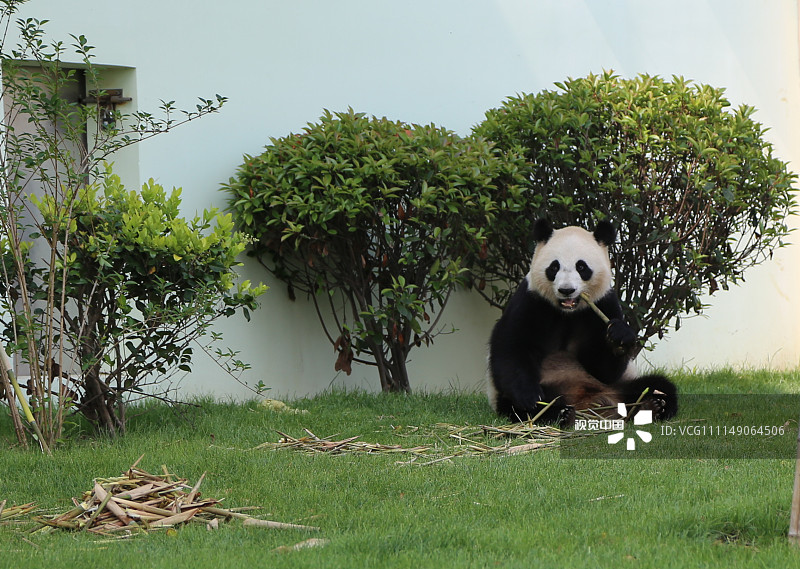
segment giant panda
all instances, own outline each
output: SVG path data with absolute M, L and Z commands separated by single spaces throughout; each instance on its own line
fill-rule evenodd
M 617 403 L 631 404 L 639 402 L 640 408 L 651 409 L 655 420 L 669 419 L 677 413 L 677 390 L 674 384 L 661 374 L 637 377 L 632 359 L 639 338 L 624 320 L 621 306 L 614 288 L 608 248 L 615 241 L 616 229 L 607 221 L 599 222 L 593 232 L 574 226 L 554 230 L 549 220 L 541 219 L 534 223 L 533 236 L 535 247 L 529 271 L 518 287 L 492 331 L 489 344 L 488 373 L 488 392 L 490 403 L 496 412 L 516 422 L 537 418 L 537 422 L 572 426 L 576 410 L 601 407 L 610 408 L 603 416 L 616 417 Z M 581 296 L 584 292 L 610 320 L 606 325 Z

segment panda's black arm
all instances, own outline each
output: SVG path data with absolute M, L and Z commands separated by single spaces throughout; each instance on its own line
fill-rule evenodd
M 625 320 L 621 305 L 615 292 L 611 290 L 596 304 L 600 308 L 609 319 L 606 332 L 608 341 L 615 347 L 629 350 L 635 346 L 638 340 L 636 332 Z
M 608 325 L 604 323 L 598 318 L 592 319 L 592 335 L 595 339 L 592 357 L 585 360 L 596 362 L 591 372 L 604 382 L 616 382 L 624 371 L 634 353 L 638 340 L 636 333 L 625 321 L 621 305 L 616 293 L 612 290 L 597 302 L 597 305 L 609 319 Z
M 616 319 L 624 319 L 622 308 L 618 296 L 614 290 L 610 290 L 608 293 L 596 302 L 597 307 L 611 320 Z
M 490 339 L 490 370 L 493 382 L 497 390 L 513 407 L 514 411 L 522 415 L 530 413 L 539 408 L 538 404 L 543 398 L 541 386 L 541 367 L 544 355 L 549 316 L 547 315 L 546 304 L 542 299 L 528 291 L 527 283 L 525 279 L 512 297 L 503 315 L 494 327 Z

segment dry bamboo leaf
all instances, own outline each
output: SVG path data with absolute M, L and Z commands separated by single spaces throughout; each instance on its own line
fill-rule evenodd
M 191 509 L 172 516 L 162 518 L 156 521 L 149 523 L 149 527 L 152 528 L 171 526 L 187 522 L 199 512 L 199 509 Z
M 150 483 L 147 483 L 127 492 L 123 495 L 119 495 L 122 496 L 127 495 L 127 499 L 132 500 L 136 500 L 149 494 L 153 492 L 154 484 Z
M 198 493 L 198 490 L 204 479 L 206 475 L 206 472 L 203 472 L 198 481 L 192 489 L 188 496 L 186 500 L 189 503 L 193 502 Z
M 149 513 L 164 516 L 170 516 L 175 513 L 171 511 L 163 508 L 158 508 L 148 504 L 142 503 L 138 503 L 121 498 L 113 497 L 112 500 L 119 504 L 126 506 L 130 509 L 139 510 Z

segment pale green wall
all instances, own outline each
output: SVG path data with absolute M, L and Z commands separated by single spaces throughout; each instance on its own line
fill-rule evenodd
M 454 0 L 387 2 L 373 0 L 325 2 L 304 0 L 154 1 L 102 4 L 81 0 L 32 0 L 24 14 L 52 20 L 48 27 L 54 37 L 65 38 L 67 33 L 84 33 L 96 47 L 97 62 L 135 68 L 136 107 L 154 111 L 160 99 L 175 99 L 179 105 L 193 105 L 195 97 L 219 93 L 231 98 L 223 112 L 141 145 L 137 152 L 118 160 L 132 182 L 153 177 L 166 186 L 183 186 L 187 212 L 225 202 L 217 187 L 232 174 L 244 153 L 258 153 L 270 136 L 283 136 L 318 118 L 323 108 L 355 110 L 412 122 L 436 122 L 464 134 L 507 95 L 550 88 L 555 81 L 610 69 L 627 76 L 643 72 L 669 77 L 674 74 L 725 88 L 733 104 L 748 103 L 760 109 L 755 118 L 769 126 L 778 156 L 800 167 L 800 107 L 797 0 L 706 0 Z M 798 247 L 783 250 L 773 262 L 748 274 L 748 283 L 732 292 L 718 293 L 706 318 L 690 320 L 647 357 L 657 364 L 709 367 L 728 364 L 796 366 L 800 355 L 797 295 Z M 333 374 L 333 350 L 323 337 L 310 305 L 301 298 L 290 304 L 281 283 L 274 285 L 251 324 L 238 319 L 221 326 L 230 341 L 254 367 L 247 381 L 262 380 L 281 394 L 305 394 L 336 384 L 378 389 L 378 380 L 371 368 L 357 367 L 350 378 Z M 463 292 L 456 295 L 443 321 L 453 323 L 460 332 L 442 338 L 431 348 L 412 352 L 412 386 L 472 388 L 483 378 L 485 343 L 497 313 Z M 182 383 L 185 389 L 239 397 L 248 395 L 207 361 L 200 361 L 193 376 Z M 257 267 L 247 267 L 248 278 L 266 278 Z

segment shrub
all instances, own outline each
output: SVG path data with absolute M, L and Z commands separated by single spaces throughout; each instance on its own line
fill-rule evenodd
M 786 218 L 794 209 L 792 184 L 796 177 L 773 153 L 771 144 L 764 140 L 765 129 L 751 118 L 755 110 L 747 105 L 732 110 L 721 89 L 693 83 L 677 77 L 669 81 L 645 75 L 626 80 L 607 72 L 557 84 L 558 90 L 510 97 L 498 108 L 490 110 L 474 132 L 494 142 L 509 160 L 522 159 L 523 201 L 515 210 L 499 211 L 489 234 L 492 253 L 479 265 L 476 279 L 489 283 L 483 295 L 494 305 L 503 306 L 512 288 L 528 270 L 531 250 L 530 227 L 536 217 L 547 216 L 557 224 L 591 225 L 607 217 L 619 227 L 619 243 L 612 255 L 622 300 L 629 309 L 628 318 L 645 339 L 663 336 L 671 322 L 678 329 L 683 314 L 700 313 L 705 306 L 700 296 L 741 281 L 746 270 L 770 257 L 788 234 Z
M 103 90 L 103 69 L 93 63 L 93 48 L 83 35 L 72 35 L 65 41 L 45 41 L 45 20 L 30 18 L 16 20 L 16 34 L 11 32 L 13 17 L 24 0 L 0 0 L 0 28 L 10 32 L 0 37 L 0 59 L 2 63 L 2 98 L 6 109 L 0 125 L 0 269 L 0 310 L 9 344 L 0 347 L 15 356 L 15 361 L 29 365 L 28 395 L 33 407 L 33 429 L 43 432 L 37 439 L 44 450 L 61 438 L 63 423 L 74 405 L 62 377 L 75 361 L 86 362 L 81 355 L 69 352 L 80 344 L 66 345 L 67 333 L 59 327 L 68 307 L 64 305 L 77 284 L 66 276 L 70 264 L 63 262 L 68 251 L 74 201 L 83 195 L 79 189 L 99 183 L 105 174 L 103 164 L 120 149 L 164 133 L 180 125 L 219 110 L 226 98 L 203 99 L 191 110 L 181 110 L 172 102 L 162 102 L 160 112 L 134 111 L 129 113 L 101 103 L 111 94 Z M 7 402 L 19 443 L 27 447 L 27 436 L 18 412 L 12 371 L 0 364 L 0 398 Z M 50 227 L 44 227 L 41 215 L 29 195 L 39 195 L 51 211 Z
M 352 112 L 324 114 L 317 124 L 309 124 L 303 133 L 272 140 L 262 155 L 248 158 L 225 187 L 230 196 L 230 207 L 240 227 L 255 238 L 250 251 L 271 273 L 288 284 L 292 297 L 296 289 L 311 296 L 327 337 L 336 350 L 335 369 L 350 373 L 353 361 L 377 366 L 383 391 L 410 391 L 406 360 L 411 348 L 429 344 L 442 329 L 436 324 L 455 284 L 464 278 L 463 256 L 480 253 L 484 227 L 498 206 L 488 195 L 493 177 L 502 173 L 503 166 L 484 141 L 463 139 L 440 127 L 411 125 Z
M 27 262 L 26 282 L 35 301 L 47 301 L 49 278 L 63 297 L 53 315 L 54 344 L 63 346 L 72 361 L 65 365 L 50 357 L 44 364 L 57 379 L 61 399 L 69 399 L 91 423 L 112 434 L 124 430 L 126 402 L 133 396 L 141 396 L 146 388 L 154 395 L 153 386 L 175 369 L 190 371 L 194 342 L 208 333 L 211 323 L 220 317 L 255 308 L 257 297 L 265 287 L 251 287 L 248 281 L 234 285 L 236 258 L 245 248 L 244 236 L 232 233 L 231 215 L 222 216 L 212 209 L 188 221 L 179 216 L 180 189 L 168 194 L 151 180 L 138 192 L 125 190 L 118 177 L 109 173 L 101 183 L 67 191 L 65 199 L 73 204 L 69 218 L 53 196 L 31 197 L 41 217 L 42 239 L 59 244 L 53 270 Z M 13 319 L 5 318 L 3 322 L 8 340 L 14 342 Z M 25 354 L 31 350 L 26 344 L 16 346 Z

